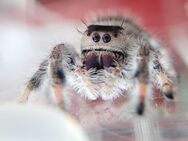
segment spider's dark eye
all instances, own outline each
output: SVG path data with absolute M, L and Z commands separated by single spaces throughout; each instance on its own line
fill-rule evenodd
M 98 33 L 94 33 L 92 37 L 93 41 L 95 42 L 99 42 L 101 37 L 100 36 Z
M 106 43 L 110 42 L 111 38 L 112 37 L 108 34 L 104 34 L 102 37 L 103 42 Z

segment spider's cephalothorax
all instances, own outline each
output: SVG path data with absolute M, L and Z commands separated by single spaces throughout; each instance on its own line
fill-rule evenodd
M 54 88 L 54 92 L 58 103 L 62 102 L 61 92 L 65 81 L 71 87 L 76 89 L 79 94 L 90 100 L 94 100 L 98 99 L 107 100 L 115 99 L 126 93 L 129 93 L 133 95 L 137 98 L 137 106 L 136 108 L 138 115 L 143 113 L 145 97 L 149 94 L 150 87 L 155 86 L 161 90 L 166 97 L 172 99 L 174 91 L 174 87 L 176 80 L 176 73 L 170 62 L 166 49 L 164 48 L 147 33 L 140 28 L 130 20 L 122 17 L 116 16 L 113 17 L 107 16 L 98 19 L 87 26 L 87 28 L 82 35 L 80 49 L 81 47 L 81 54 L 76 53 L 69 45 L 61 44 L 56 46 L 52 51 L 48 59 L 47 59 L 40 65 L 39 69 L 29 81 L 21 100 L 24 102 L 28 100 L 29 92 L 39 87 L 43 79 L 47 76 L 49 77 L 51 81 L 50 85 Z

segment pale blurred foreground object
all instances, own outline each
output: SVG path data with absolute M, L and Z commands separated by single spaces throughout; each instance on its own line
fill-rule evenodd
M 3 141 L 43 141 L 41 140 L 49 141 L 88 141 L 88 140 L 86 136 L 83 132 L 81 128 L 77 125 L 75 121 L 70 118 L 72 117 L 70 117 L 61 111 L 59 111 L 50 107 L 46 107 L 29 105 L 9 104 L 5 104 L 7 105 L 1 105 L 0 108 L 0 140 Z

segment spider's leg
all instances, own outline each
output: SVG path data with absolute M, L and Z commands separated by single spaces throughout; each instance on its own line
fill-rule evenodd
M 159 88 L 165 96 L 169 99 L 173 99 L 174 97 L 174 85 L 176 84 L 177 78 L 177 74 L 170 61 L 169 62 L 169 57 L 167 52 L 163 47 L 162 49 L 161 47 L 160 52 L 156 52 L 154 53 L 154 57 L 155 57 L 152 64 L 153 68 L 152 67 L 153 81 L 157 84 Z
M 75 68 L 74 52 L 73 48 L 67 48 L 69 47 L 63 44 L 59 44 L 61 45 L 56 46 L 52 51 L 49 57 L 49 73 L 51 81 L 51 85 L 53 90 L 53 92 L 55 99 L 55 103 L 60 106 L 63 106 L 63 94 L 62 96 L 63 89 L 66 79 L 67 72 L 73 71 Z
M 62 103 L 63 98 L 62 97 L 62 88 L 65 81 L 65 71 L 72 71 L 74 68 L 74 59 L 73 61 L 74 56 L 73 51 L 68 48 L 68 46 L 63 45 L 65 44 L 60 44 L 53 48 L 53 49 L 47 61 L 46 59 L 40 66 L 39 69 L 33 76 L 28 83 L 22 96 L 20 101 L 23 102 L 27 102 L 28 98 L 29 98 L 30 92 L 38 88 L 40 88 L 39 87 L 44 79 L 46 73 L 50 80 L 50 86 L 52 86 L 53 91 L 55 99 L 55 102 L 58 104 Z
M 63 60 L 62 56 L 64 45 L 60 45 L 55 47 L 54 48 L 51 53 L 49 59 L 49 73 L 51 80 L 52 83 L 51 83 L 56 104 L 60 104 L 63 100 L 62 95 L 62 88 L 65 80 L 65 76 L 63 68 Z
M 27 102 L 30 95 L 31 91 L 35 90 L 39 88 L 41 84 L 44 79 L 45 76 L 47 72 L 48 61 L 47 59 L 45 60 L 40 64 L 39 68 L 31 78 L 28 82 L 25 89 L 24 90 L 23 94 L 20 99 L 20 102 L 23 103 Z
M 148 92 L 149 86 L 149 66 L 148 68 L 149 56 L 150 52 L 149 48 L 148 48 L 144 46 L 142 47 L 140 47 L 138 51 L 137 58 L 137 68 L 135 76 L 136 78 L 136 84 L 137 94 L 138 98 L 137 96 L 138 102 L 137 100 L 136 110 L 139 115 L 142 115 L 144 111 L 145 103 L 145 99 Z

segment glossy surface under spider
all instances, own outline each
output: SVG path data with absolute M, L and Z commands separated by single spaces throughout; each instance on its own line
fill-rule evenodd
M 115 101 L 127 93 L 133 96 L 136 100 L 136 112 L 141 115 L 144 111 L 146 98 L 152 91 L 152 86 L 160 89 L 165 96 L 170 99 L 174 99 L 174 87 L 176 83 L 177 74 L 171 63 L 167 50 L 159 43 L 129 19 L 117 16 L 107 16 L 105 17 L 101 17 L 87 26 L 87 28 L 82 35 L 80 48 L 81 50 L 81 54 L 77 53 L 74 48 L 67 44 L 60 44 L 54 47 L 48 58 L 42 62 L 39 68 L 29 81 L 21 98 L 21 102 L 27 102 L 29 98 L 31 91 L 38 89 L 46 77 L 50 80 L 49 86 L 53 88 L 57 104 L 61 103 L 65 100 L 62 92 L 65 82 L 66 85 L 75 90 L 80 98 L 91 102 L 99 100 L 104 101 Z

